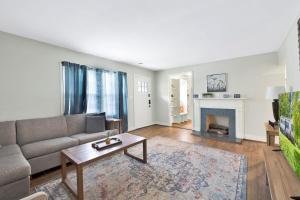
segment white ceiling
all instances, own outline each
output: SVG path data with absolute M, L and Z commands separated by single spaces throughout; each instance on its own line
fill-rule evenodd
M 143 64 L 139 66 L 155 70 L 202 63 L 275 51 L 279 48 L 290 27 L 300 13 L 300 0 L 294 0 L 0 0 L 0 30 L 33 39 L 49 43 L 82 52 L 135 65 Z

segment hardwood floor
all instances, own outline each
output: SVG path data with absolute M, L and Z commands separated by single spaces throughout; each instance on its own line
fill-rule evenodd
M 174 123 L 173 122 L 172 127 L 176 127 L 181 128 L 188 129 L 192 130 L 193 129 L 193 125 L 191 120 L 188 120 L 188 121 L 180 123 Z
M 152 126 L 136 130 L 131 132 L 133 134 L 140 135 L 149 138 L 156 136 L 160 136 L 172 138 L 181 141 L 195 143 L 207 146 L 221 149 L 242 154 L 246 155 L 248 163 L 247 186 L 247 200 L 267 200 L 271 199 L 268 187 L 266 186 L 266 182 L 264 161 L 263 148 L 266 144 L 264 143 L 245 140 L 242 144 L 231 143 L 218 141 L 196 136 L 192 135 L 192 131 L 184 129 L 154 125 Z M 45 183 L 51 179 L 58 177 L 60 177 L 60 169 L 58 168 L 33 177 L 31 181 L 31 187 L 33 188 L 37 185 Z

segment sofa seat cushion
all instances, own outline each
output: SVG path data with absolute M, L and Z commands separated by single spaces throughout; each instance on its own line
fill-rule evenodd
M 58 138 L 46 140 L 41 141 L 28 144 L 25 145 L 20 148 L 22 149 L 24 156 L 28 159 L 29 159 L 41 156 L 60 151 L 64 149 L 78 145 L 78 140 L 73 138 L 67 137 L 60 137 L 62 138 Z
M 0 186 L 4 185 L 20 180 L 29 176 L 30 176 L 31 170 L 30 166 L 28 162 L 24 157 L 20 149 L 17 145 L 10 145 L 6 146 L 3 146 L 0 150 Z
M 71 137 L 79 140 L 79 144 L 82 144 L 98 140 L 105 138 L 107 135 L 108 131 L 103 131 L 105 132 L 93 133 L 81 133 L 73 135 Z
M 78 139 L 80 144 L 82 144 L 94 141 L 103 139 L 103 138 L 107 137 L 108 133 L 111 136 L 118 134 L 118 130 L 117 129 L 115 130 L 108 130 L 103 132 L 95 133 L 84 133 L 76 134 L 70 137 Z

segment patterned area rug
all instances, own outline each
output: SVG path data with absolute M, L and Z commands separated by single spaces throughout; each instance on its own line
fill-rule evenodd
M 145 199 L 149 200 L 162 199 L 174 199 L 178 200 L 189 199 L 210 199 L 214 200 L 229 199 L 246 199 L 246 180 L 247 168 L 246 157 L 242 155 L 194 144 L 186 143 L 163 137 L 154 137 L 148 141 L 148 164 L 141 163 L 120 153 L 104 159 L 89 165 L 84 168 L 84 183 L 85 199 L 110 199 L 114 200 L 135 199 Z M 33 192 L 39 191 L 43 191 L 49 194 L 50 199 L 59 199 L 64 200 L 75 199 L 66 187 L 61 183 L 61 179 L 56 179 L 35 188 Z M 131 154 L 142 156 L 142 146 L 137 146 L 128 150 Z M 76 182 L 75 170 L 68 174 L 74 184 Z

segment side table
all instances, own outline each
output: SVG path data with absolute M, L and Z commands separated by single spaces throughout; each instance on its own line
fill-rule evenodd
M 122 119 L 112 118 L 107 118 L 106 120 L 109 124 L 109 128 L 112 129 L 114 128 L 116 124 L 118 124 L 119 134 L 123 133 L 122 132 Z
M 270 146 L 274 146 L 275 144 L 275 136 L 279 136 L 279 127 L 277 126 L 276 125 L 274 129 L 273 127 L 268 124 L 270 123 L 265 123 L 266 134 L 267 140 L 267 145 Z

